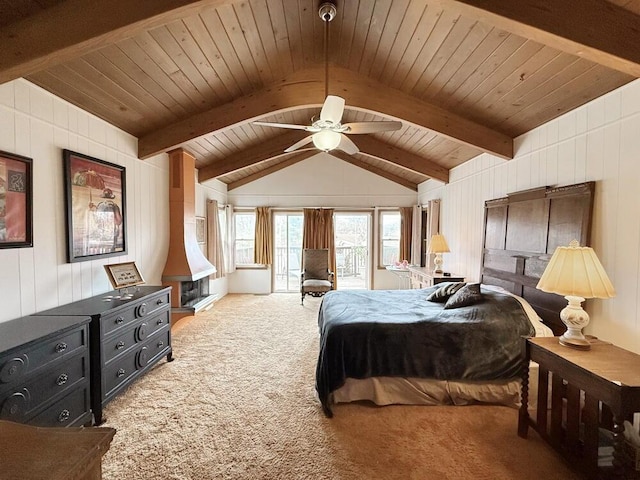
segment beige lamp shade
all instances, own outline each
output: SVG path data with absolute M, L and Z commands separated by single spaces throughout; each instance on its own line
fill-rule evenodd
M 450 252 L 450 250 L 446 241 L 446 240 L 442 234 L 434 234 L 431 238 L 430 242 L 428 246 L 427 253 L 431 254 L 434 253 L 446 253 Z
M 557 247 L 536 288 L 546 292 L 563 295 L 569 304 L 560 312 L 560 318 L 567 327 L 567 331 L 559 337 L 560 344 L 570 347 L 585 350 L 590 350 L 590 343 L 582 333 L 582 329 L 591 322 L 588 314 L 581 305 L 585 298 L 609 298 L 615 296 L 615 291 L 604 269 L 592 248 L 588 247 L 580 247 L 577 241 L 573 240 L 568 247 Z
M 577 241 L 573 240 L 568 246 L 557 247 L 536 288 L 549 293 L 586 298 L 610 298 L 615 296 L 615 290 L 598 258 L 591 247 L 580 247 Z

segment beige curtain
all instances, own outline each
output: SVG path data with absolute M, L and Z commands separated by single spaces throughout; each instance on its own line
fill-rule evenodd
M 412 265 L 421 265 L 421 255 L 423 242 L 421 237 L 422 235 L 422 205 L 417 205 L 412 207 L 412 223 L 411 246 L 411 253 L 409 261 Z
M 427 222 L 425 236 L 425 241 L 424 252 L 426 252 L 432 235 L 439 233 L 440 203 L 440 199 L 427 201 Z M 425 266 L 430 269 L 434 268 L 433 263 L 434 254 L 429 254 L 425 253 Z
M 334 209 L 303 209 L 303 248 L 329 248 L 330 270 L 335 273 L 336 269 L 335 241 L 334 232 L 334 224 L 333 219 Z M 334 290 L 337 286 L 337 276 L 334 274 Z
M 225 207 L 226 227 L 225 249 L 227 253 L 225 257 L 225 267 L 227 273 L 232 273 L 236 271 L 235 248 L 235 226 L 234 209 L 233 205 L 229 204 Z
M 257 264 L 268 265 L 272 265 L 273 239 L 271 212 L 269 207 L 256 207 L 255 236 L 254 262 Z
M 220 226 L 218 202 L 215 200 L 208 200 L 207 205 L 207 236 L 208 240 L 207 249 L 207 256 L 209 260 L 217 269 L 216 273 L 211 276 L 213 278 L 221 278 L 226 275 L 226 271 L 224 257 L 224 245 Z
M 410 261 L 411 257 L 412 228 L 413 216 L 413 207 L 400 207 L 400 214 L 401 219 L 400 226 L 400 240 L 399 261 L 405 260 Z

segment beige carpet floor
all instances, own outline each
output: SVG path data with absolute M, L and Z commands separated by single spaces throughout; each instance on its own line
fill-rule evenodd
M 484 405 L 449 407 L 392 406 L 382 407 L 360 404 L 336 405 L 334 419 L 324 417 L 314 391 L 314 373 L 318 346 L 317 311 L 321 299 L 307 299 L 303 308 L 296 294 L 275 294 L 266 296 L 230 295 L 223 298 L 210 311 L 200 314 L 173 334 L 174 362 L 163 361 L 105 407 L 106 425 L 118 431 L 103 461 L 104 480 L 189 479 L 414 479 L 418 480 L 473 479 L 502 480 L 577 479 L 560 457 L 532 431 L 527 440 L 517 437 L 517 410 L 508 407 Z

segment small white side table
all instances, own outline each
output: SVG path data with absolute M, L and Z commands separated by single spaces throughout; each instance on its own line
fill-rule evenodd
M 398 277 L 398 289 L 410 289 L 410 273 L 409 269 L 401 267 L 394 266 L 388 265 L 390 266 L 386 266 L 386 269 L 391 272 Z

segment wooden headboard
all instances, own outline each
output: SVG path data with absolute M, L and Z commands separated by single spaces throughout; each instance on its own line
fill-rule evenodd
M 553 188 L 543 187 L 509 194 L 505 197 L 485 202 L 484 238 L 481 273 L 482 283 L 500 286 L 526 299 L 556 335 L 562 334 L 566 329 L 559 319 L 559 312 L 567 305 L 567 301 L 561 296 L 540 291 L 535 288 L 557 246 L 568 245 L 574 238 L 582 245 L 589 245 L 595 181 L 573 185 Z

